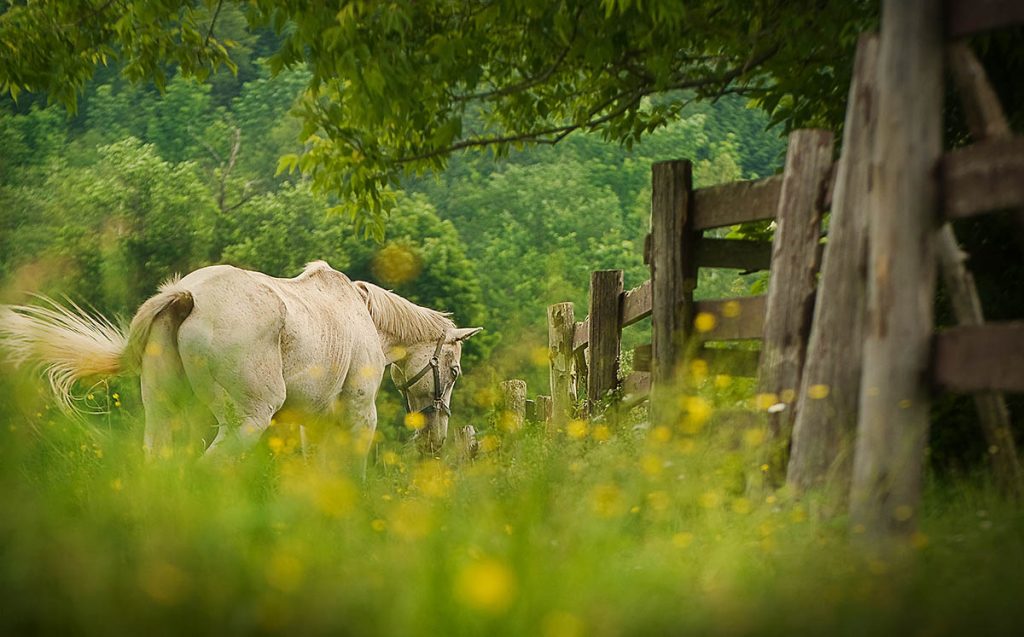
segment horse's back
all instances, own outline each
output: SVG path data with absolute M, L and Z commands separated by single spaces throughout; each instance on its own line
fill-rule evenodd
M 222 370 L 221 375 L 245 374 L 252 357 L 264 358 L 271 348 L 280 367 L 279 372 L 288 388 L 288 399 L 323 407 L 340 392 L 353 366 L 361 370 L 383 371 L 383 356 L 376 331 L 363 299 L 347 277 L 321 262 L 312 264 L 300 275 L 292 279 L 281 279 L 231 266 L 212 266 L 195 271 L 181 280 L 180 285 L 191 292 L 196 307 L 179 330 L 179 348 L 188 368 L 188 359 L 206 360 Z

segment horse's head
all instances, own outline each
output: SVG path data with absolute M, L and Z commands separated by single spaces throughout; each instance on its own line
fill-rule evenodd
M 405 397 L 408 412 L 419 416 L 412 416 L 417 427 L 416 439 L 419 450 L 425 454 L 434 454 L 440 451 L 447 435 L 451 398 L 454 386 L 461 372 L 461 360 L 462 342 L 483 329 L 479 328 L 454 328 L 437 340 L 408 346 L 406 356 L 392 365 L 392 379 Z

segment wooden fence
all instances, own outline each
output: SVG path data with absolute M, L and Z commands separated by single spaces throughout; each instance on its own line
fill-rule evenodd
M 974 285 L 949 222 L 997 210 L 1013 210 L 1024 227 L 1024 139 L 1012 135 L 982 68 L 963 42 L 944 45 L 942 35 L 951 38 L 1024 21 L 1021 3 L 996 0 L 976 6 L 963 0 L 949 0 L 943 22 L 940 0 L 885 0 L 881 36 L 865 35 L 859 43 L 844 130 L 843 155 L 833 166 L 832 138 L 826 131 L 800 130 L 791 133 L 783 175 L 694 190 L 689 160 L 659 162 L 652 167 L 651 232 L 644 252 L 652 278 L 626 292 L 619 269 L 592 273 L 588 315 L 577 323 L 571 302 L 548 307 L 551 397 L 543 397 L 540 415 L 562 424 L 580 403 L 592 411 L 610 392 L 620 389 L 627 406 L 669 387 L 685 352 L 739 375 L 757 375 L 759 392 L 774 396 L 767 432 L 792 446 L 786 478 L 798 491 L 822 485 L 827 475 L 840 475 L 840 488 L 849 489 L 851 518 L 869 537 L 908 533 L 918 506 L 931 394 L 936 390 L 973 393 L 997 476 L 1010 493 L 1020 493 L 1022 476 L 1002 392 L 1024 392 L 1024 322 L 985 323 Z M 694 301 L 693 293 L 701 266 L 770 271 L 765 296 Z M 945 52 L 975 140 L 972 146 L 941 152 L 942 75 Z M 634 372 L 618 383 L 622 329 L 651 316 L 653 342 L 634 351 Z M 773 243 L 704 237 L 706 230 L 766 219 L 777 221 Z M 960 326 L 936 332 L 932 313 L 937 274 L 940 268 Z M 760 352 L 708 347 L 709 342 L 760 338 Z M 831 210 L 830 235 L 822 264 L 820 238 L 821 216 Z M 843 450 L 856 433 L 854 461 Z M 585 401 L 577 401 L 579 387 L 585 387 Z
M 698 189 L 692 188 L 691 163 L 685 160 L 656 163 L 652 168 L 652 226 L 643 250 L 652 278 L 625 292 L 621 270 L 598 271 L 591 274 L 589 315 L 576 323 L 572 303 L 553 304 L 548 311 L 552 413 L 558 423 L 570 417 L 577 404 L 577 382 L 585 389 L 586 406 L 593 409 L 611 392 L 620 389 L 628 406 L 647 398 L 653 384 L 670 380 L 688 342 L 694 339 L 697 355 L 713 369 L 727 370 L 733 375 L 758 376 L 760 358 L 761 378 L 776 378 L 790 362 L 798 376 L 803 348 L 791 345 L 806 342 L 820 250 L 819 222 L 831 196 L 832 136 L 825 131 L 801 130 L 791 134 L 786 169 L 782 175 Z M 699 268 L 732 268 L 750 272 L 771 269 L 771 278 L 800 284 L 770 285 L 768 295 L 694 301 L 693 295 Z M 651 316 L 652 342 L 634 349 L 632 373 L 619 383 L 619 363 L 623 329 Z M 706 230 L 764 220 L 776 220 L 774 242 L 704 237 Z M 716 342 L 762 339 L 761 351 L 707 346 Z M 793 380 L 779 379 L 781 385 Z

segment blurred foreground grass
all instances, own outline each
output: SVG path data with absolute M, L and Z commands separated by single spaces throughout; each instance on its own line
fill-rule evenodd
M 0 634 L 254 634 L 523 635 L 564 636 L 641 634 L 1016 634 L 1024 619 L 1024 517 L 1018 507 L 1002 501 L 981 484 L 929 488 L 922 526 L 905 558 L 890 562 L 863 557 L 848 547 L 844 519 L 823 520 L 814 501 L 797 503 L 780 494 L 753 498 L 744 493 L 743 476 L 760 438 L 740 432 L 713 412 L 673 429 L 615 431 L 579 421 L 554 438 L 535 430 L 487 433 L 482 445 L 490 451 L 473 463 L 421 461 L 401 447 L 383 446 L 375 452 L 365 482 L 353 470 L 301 460 L 287 431 L 272 429 L 261 449 L 241 463 L 213 468 L 179 456 L 146 463 L 140 449 L 141 423 L 126 414 L 85 427 L 49 409 L 40 383 L 6 374 L 0 382 Z

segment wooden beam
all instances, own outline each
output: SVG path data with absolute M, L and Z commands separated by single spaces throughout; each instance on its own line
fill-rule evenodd
M 651 374 L 648 372 L 635 371 L 623 380 L 623 398 L 621 407 L 628 410 L 640 404 L 649 398 L 651 387 Z
M 692 321 L 693 291 L 696 286 L 696 270 L 692 246 L 693 236 L 691 210 L 693 200 L 692 189 L 692 164 L 685 160 L 654 163 L 652 167 L 651 255 L 653 380 L 656 385 L 668 382 L 672 377 L 675 365 L 682 356 L 684 344 Z
M 588 406 L 592 413 L 598 404 L 617 386 L 620 358 L 623 285 L 623 270 L 603 270 L 593 272 L 591 276 L 590 292 L 589 325 L 589 339 L 590 367 L 587 388 Z
M 760 352 L 756 350 L 748 350 L 728 348 L 714 348 L 704 346 L 698 352 L 698 357 L 706 361 L 711 373 L 754 378 L 757 374 Z
M 947 57 L 960 100 L 963 105 L 970 132 L 975 141 L 1005 139 L 1013 136 L 1001 104 L 980 62 L 965 42 L 956 42 L 947 47 Z
M 651 282 L 649 279 L 638 286 L 626 292 L 623 301 L 623 327 L 631 325 L 651 315 L 652 305 L 652 289 Z
M 843 154 L 837 165 L 828 241 L 825 247 L 805 365 L 797 398 L 797 407 L 786 479 L 796 492 L 825 487 L 842 503 L 848 494 L 851 466 L 849 448 L 855 436 L 861 372 L 867 228 L 868 167 L 877 115 L 877 34 L 865 34 L 859 39 L 848 97 L 842 144 Z
M 935 239 L 939 213 L 939 184 L 935 173 L 942 152 L 943 56 L 942 0 L 883 0 L 878 68 L 879 114 L 870 168 L 868 286 L 859 417 L 850 501 L 851 525 L 866 542 L 909 536 L 915 529 L 920 507 L 923 470 L 930 417 L 930 399 L 926 380 L 930 358 L 936 271 Z
M 946 0 L 946 36 L 951 39 L 960 38 L 986 31 L 1024 24 L 1024 4 L 1018 0 Z
M 771 219 L 775 217 L 783 179 L 782 175 L 778 175 L 762 179 L 736 182 L 700 189 L 693 192 L 693 216 L 692 229 L 697 231 L 755 221 Z
M 652 347 L 650 343 L 635 346 L 633 353 L 633 367 L 634 371 L 639 371 L 650 372 L 652 364 Z
M 785 459 L 795 410 L 795 399 L 800 381 L 811 323 L 820 255 L 820 238 L 823 199 L 821 195 L 832 165 L 833 140 L 830 132 L 824 130 L 802 129 L 790 134 L 783 183 L 776 220 L 778 225 L 774 237 L 771 269 L 765 307 L 763 337 L 759 370 L 759 391 L 764 394 L 772 394 L 789 407 L 783 411 L 769 413 L 769 434 L 771 443 L 764 448 L 778 448 L 782 453 L 772 454 L 768 476 L 773 484 L 781 483 L 786 469 L 781 463 Z
M 575 323 L 573 341 L 573 351 L 581 350 L 587 347 L 589 342 L 589 317 L 580 322 Z
M 955 392 L 970 392 L 990 390 L 1024 393 L 1024 322 L 1008 322 L 952 328 L 936 335 L 932 368 L 934 382 L 939 386 Z
M 549 306 L 547 312 L 549 349 L 549 379 L 551 395 L 551 419 L 556 426 L 563 424 L 572 416 L 577 402 L 575 360 L 573 355 L 575 330 L 574 307 L 573 303 L 567 302 Z
M 987 212 L 1024 206 L 1024 136 L 1008 139 L 978 143 L 946 153 L 942 162 L 942 168 L 945 216 L 949 219 L 963 218 Z
M 731 340 L 760 339 L 763 335 L 766 301 L 765 295 L 697 301 L 694 306 L 696 315 L 704 313 L 714 316 L 713 328 L 697 335 L 702 340 Z
M 624 396 L 630 396 L 645 395 L 649 393 L 651 385 L 651 375 L 649 372 L 635 371 L 625 378 L 623 382 L 623 392 Z
M 772 242 L 766 241 L 709 238 L 701 238 L 696 241 L 695 250 L 695 257 L 698 267 L 724 268 L 740 269 L 749 272 L 769 269 L 771 261 Z

